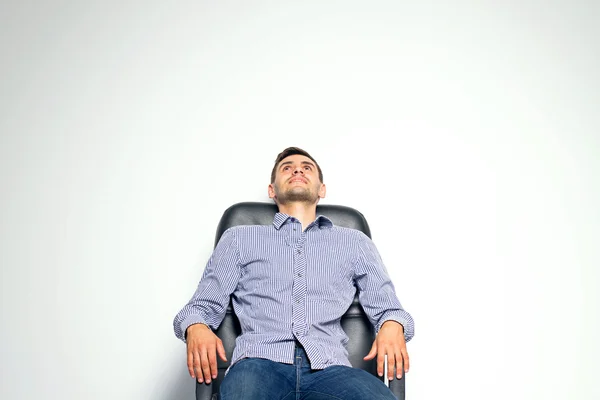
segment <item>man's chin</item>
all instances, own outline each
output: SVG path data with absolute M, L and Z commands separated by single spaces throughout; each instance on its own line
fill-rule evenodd
M 311 203 L 315 203 L 319 198 L 309 191 L 303 188 L 293 188 L 286 192 L 283 196 L 279 196 L 279 204 L 286 204 L 294 202 Z

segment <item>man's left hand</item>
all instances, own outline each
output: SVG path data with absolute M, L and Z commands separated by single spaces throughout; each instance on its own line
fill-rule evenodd
M 383 376 L 384 356 L 387 355 L 388 361 L 388 380 L 394 380 L 394 365 L 396 368 L 398 380 L 402 377 L 404 363 L 404 372 L 409 372 L 409 357 L 407 351 L 404 335 L 404 328 L 400 323 L 391 320 L 385 322 L 381 327 L 373 343 L 371 350 L 368 355 L 363 358 L 367 361 L 377 356 L 377 372 L 379 376 Z

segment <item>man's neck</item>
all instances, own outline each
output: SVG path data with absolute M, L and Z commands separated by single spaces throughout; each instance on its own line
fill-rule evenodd
M 311 223 L 316 219 L 316 204 L 310 204 L 298 202 L 294 202 L 287 204 L 283 205 L 279 204 L 278 206 L 279 212 L 292 216 L 300 221 L 302 225 L 303 230 Z

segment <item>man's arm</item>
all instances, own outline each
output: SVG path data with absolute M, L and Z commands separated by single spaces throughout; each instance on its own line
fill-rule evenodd
M 196 291 L 191 299 L 176 316 L 173 323 L 176 336 L 187 343 L 188 368 L 191 376 L 201 382 L 210 383 L 211 379 L 216 377 L 217 371 L 217 353 L 226 362 L 225 353 L 221 340 L 210 330 L 218 328 L 224 317 L 229 301 L 231 293 L 235 290 L 240 276 L 240 258 L 233 230 L 227 230 L 223 234 L 212 255 L 208 262 Z
M 359 235 L 359 253 L 355 267 L 355 281 L 359 290 L 359 300 L 365 312 L 375 327 L 377 335 L 370 352 L 365 358 L 366 361 L 377 357 L 377 370 L 379 375 L 383 376 L 383 367 L 385 354 L 388 358 L 388 378 L 393 380 L 393 370 L 395 365 L 398 379 L 402 376 L 402 372 L 408 372 L 409 366 L 409 358 L 405 344 L 414 336 L 414 323 L 410 314 L 404 310 L 396 295 L 394 287 L 374 243 L 365 235 Z

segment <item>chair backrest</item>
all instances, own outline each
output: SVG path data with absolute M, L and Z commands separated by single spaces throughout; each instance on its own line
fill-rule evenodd
M 363 369 L 376 375 L 376 360 L 364 361 L 363 357 L 369 352 L 375 337 L 374 328 L 366 316 L 356 295 L 352 304 L 341 319 L 341 324 L 349 339 L 347 346 L 349 360 L 354 367 Z M 243 202 L 232 205 L 224 212 L 217 229 L 215 240 L 215 247 L 224 231 L 233 226 L 248 225 L 269 225 L 273 223 L 273 219 L 278 210 L 276 205 L 272 203 L 256 202 Z M 362 213 L 353 208 L 337 205 L 317 205 L 317 215 L 326 215 L 335 225 L 360 230 L 371 238 L 371 233 L 367 222 Z M 239 322 L 230 303 L 223 321 L 215 333 L 223 342 L 228 360 L 231 359 L 235 345 L 235 341 L 241 330 Z M 197 383 L 196 390 L 196 400 L 206 400 L 211 399 L 212 392 L 217 394 L 225 372 L 229 366 L 229 362 L 224 362 L 218 358 L 219 375 L 210 385 Z M 390 386 L 395 395 L 400 400 L 404 399 L 404 378 Z

